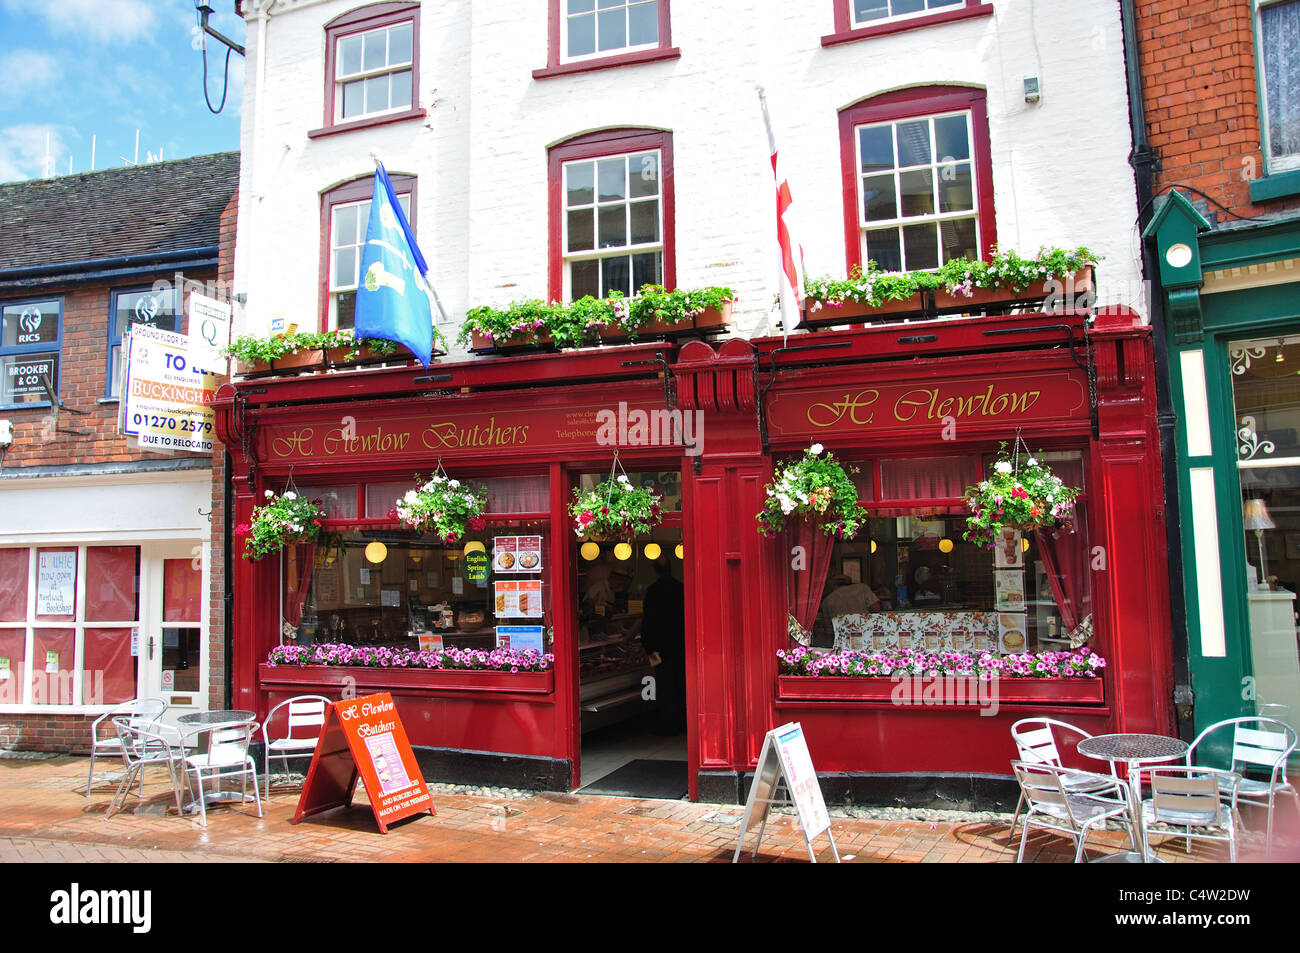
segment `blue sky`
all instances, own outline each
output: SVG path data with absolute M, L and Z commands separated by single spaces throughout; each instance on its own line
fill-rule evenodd
M 238 149 L 244 61 L 238 54 L 231 55 L 229 91 L 222 114 L 213 115 L 205 104 L 194 0 L 0 0 L 0 127 L 0 183 L 43 176 L 45 170 L 47 135 L 53 174 L 83 172 L 90 168 L 93 135 L 96 169 L 118 167 L 135 158 L 137 128 L 141 163 L 151 154 L 167 159 Z M 211 26 L 242 43 L 245 25 L 233 12 L 234 0 L 209 0 L 214 9 Z M 214 106 L 220 101 L 226 47 L 208 38 L 209 93 Z

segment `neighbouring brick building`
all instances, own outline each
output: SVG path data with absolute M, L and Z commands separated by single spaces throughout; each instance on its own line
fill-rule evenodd
M 89 722 L 123 700 L 157 694 L 169 701 L 169 718 L 223 698 L 225 675 L 222 659 L 220 603 L 208 604 L 208 593 L 222 588 L 209 542 L 209 512 L 215 521 L 223 494 L 212 490 L 212 459 L 196 454 L 161 455 L 133 449 L 119 427 L 123 330 L 137 322 L 185 333 L 183 283 L 200 282 L 210 291 L 232 260 L 239 154 L 232 152 L 0 186 L 0 308 L 3 312 L 0 394 L 0 749 L 87 750 Z
M 1180 709 L 1185 728 L 1198 731 L 1224 718 L 1262 714 L 1295 723 L 1300 716 L 1300 658 L 1297 653 L 1296 594 L 1300 589 L 1300 291 L 1300 3 L 1295 0 L 1159 0 L 1124 4 L 1136 34 L 1145 122 L 1135 121 L 1135 150 L 1148 276 L 1155 284 L 1153 308 L 1169 385 L 1161 423 L 1172 441 L 1167 496 L 1180 509 L 1181 538 L 1170 541 L 1175 564 L 1181 563 L 1187 635 Z

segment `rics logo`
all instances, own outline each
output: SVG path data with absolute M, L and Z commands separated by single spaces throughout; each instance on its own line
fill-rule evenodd
M 137 301 L 134 307 L 135 320 L 140 323 L 153 324 L 156 318 L 159 307 L 159 301 L 157 297 L 152 295 L 143 295 Z
M 28 307 L 23 310 L 20 317 L 20 326 L 25 333 L 32 334 L 37 334 L 40 330 L 43 317 L 38 308 L 34 307 Z

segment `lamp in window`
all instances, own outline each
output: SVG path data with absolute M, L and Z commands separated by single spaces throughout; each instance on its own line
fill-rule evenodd
M 365 548 L 364 553 L 367 560 L 376 564 L 381 563 L 386 559 L 388 552 L 386 545 L 380 541 L 371 541 Z
M 625 542 L 619 542 L 614 548 L 614 554 L 616 558 L 621 561 L 626 561 L 632 556 L 632 549 L 631 545 Z
M 658 543 L 650 542 L 645 545 L 643 552 L 647 559 L 656 560 L 662 555 L 662 549 Z
M 582 544 L 580 548 L 580 553 L 583 559 L 587 561 L 594 561 L 600 554 L 600 547 L 597 542 L 589 541 Z
M 1246 530 L 1255 532 L 1260 556 L 1261 568 L 1264 589 L 1270 589 L 1266 552 L 1263 540 L 1263 531 L 1269 529 L 1275 529 L 1276 525 L 1272 520 L 1264 501 L 1259 498 L 1245 500 L 1243 504 L 1243 525 Z
M 674 552 L 677 558 L 681 561 L 684 557 L 684 545 L 679 543 L 675 548 Z
M 940 539 L 938 546 L 940 552 L 947 554 L 952 552 L 954 548 L 954 544 L 952 540 L 946 537 Z

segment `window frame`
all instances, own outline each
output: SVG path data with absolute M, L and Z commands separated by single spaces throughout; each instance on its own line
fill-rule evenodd
M 58 329 L 56 340 L 52 343 L 43 343 L 6 346 L 0 343 L 0 358 L 55 353 L 57 357 L 55 380 L 51 383 L 54 397 L 61 403 L 61 393 L 60 389 L 63 366 L 62 359 L 62 337 L 65 302 L 63 294 L 48 295 L 28 296 L 10 299 L 0 299 L 0 320 L 5 309 L 43 302 L 56 302 L 58 309 L 57 325 Z M 52 402 L 46 399 L 41 401 L 4 403 L 0 402 L 0 410 L 17 410 L 52 407 Z M 0 368 L 4 363 L 0 361 Z
M 122 395 L 113 393 L 113 358 L 115 349 L 120 349 L 122 345 L 122 336 L 116 332 L 119 296 L 153 291 L 156 286 L 152 285 L 130 286 L 112 289 L 110 293 L 108 317 L 104 401 L 120 400 Z M 182 333 L 178 330 L 182 325 L 182 317 L 178 288 L 172 287 L 169 292 L 172 299 L 172 308 L 175 321 L 172 330 L 176 333 Z
M 1280 157 L 1271 157 L 1271 142 L 1269 132 L 1268 107 L 1268 91 L 1262 42 L 1262 11 L 1268 7 L 1279 6 L 1294 0 L 1252 0 L 1251 23 L 1255 56 L 1257 97 L 1259 126 L 1259 142 L 1265 175 L 1300 171 L 1300 151 Z
M 343 182 L 321 193 L 321 217 L 320 222 L 318 331 L 329 331 L 331 286 L 332 250 L 331 238 L 334 208 L 372 199 L 374 187 L 374 174 L 368 174 Z M 389 177 L 397 196 L 409 195 L 410 216 L 409 221 L 413 234 L 418 235 L 418 184 L 416 176 L 389 172 Z
M 662 285 L 669 290 L 676 288 L 675 255 L 675 194 L 672 143 L 672 131 L 640 128 L 624 128 L 598 131 L 570 138 L 551 147 L 548 153 L 548 300 L 564 301 L 566 258 L 564 243 L 564 206 L 563 168 L 566 163 L 588 159 L 597 159 L 657 150 L 660 155 L 660 203 L 662 255 Z
M 861 205 L 860 180 L 857 163 L 857 128 L 873 124 L 926 118 L 960 112 L 970 112 L 971 157 L 980 259 L 986 259 L 997 242 L 991 153 L 986 94 L 980 87 L 928 86 L 909 88 L 864 99 L 840 110 L 839 117 L 847 273 L 864 266 L 862 227 L 859 222 L 859 210 Z
M 821 37 L 822 46 L 830 46 L 878 36 L 887 35 L 969 19 L 992 16 L 994 12 L 993 4 L 987 0 L 969 0 L 933 11 L 927 11 L 884 18 L 854 25 L 852 0 L 834 0 L 834 33 Z
M 322 127 L 308 132 L 310 138 L 422 117 L 428 114 L 419 104 L 420 26 L 420 3 L 386 2 L 363 7 L 343 14 L 325 24 L 324 75 L 324 114 Z M 411 99 L 409 107 L 387 110 L 345 120 L 338 115 L 337 95 L 339 84 L 336 78 L 337 52 L 339 41 L 346 37 L 398 25 L 405 22 L 412 23 Z
M 625 47 L 613 52 L 596 52 L 575 58 L 567 57 L 564 26 L 566 18 L 565 0 L 549 0 L 548 43 L 547 67 L 533 71 L 532 76 L 537 79 L 627 65 L 679 58 L 680 50 L 672 45 L 670 23 L 670 0 L 658 0 L 658 43 L 654 46 L 640 46 L 630 51 Z

